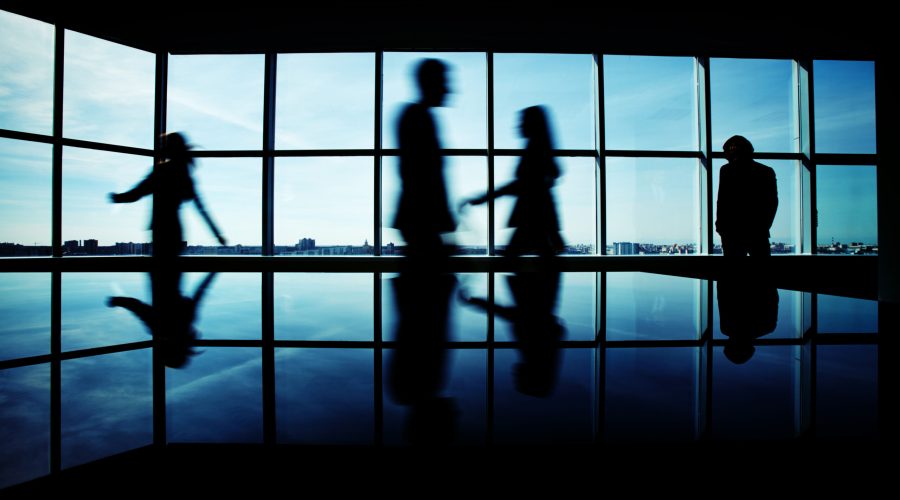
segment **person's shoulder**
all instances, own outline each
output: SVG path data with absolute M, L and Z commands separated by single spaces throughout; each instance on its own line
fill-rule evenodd
M 775 172 L 774 169 L 767 165 L 754 161 L 753 162 L 754 167 L 760 171 L 765 173 L 766 175 L 775 176 Z

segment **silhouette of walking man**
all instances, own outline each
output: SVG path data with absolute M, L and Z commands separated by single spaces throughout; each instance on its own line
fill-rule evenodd
M 516 229 L 506 249 L 506 255 L 515 256 L 532 253 L 544 256 L 552 256 L 562 252 L 565 246 L 559 231 L 560 227 L 552 188 L 560 174 L 560 170 L 553 156 L 553 144 L 547 114 L 542 106 L 532 106 L 521 111 L 520 133 L 527 141 L 525 151 L 517 168 L 515 180 L 497 190 L 469 200 L 464 203 L 475 205 L 506 195 L 516 195 L 517 201 L 508 222 L 508 226 Z
M 773 169 L 752 160 L 753 146 L 746 138 L 736 135 L 727 140 L 724 145 L 724 152 L 729 162 L 720 168 L 716 222 L 716 230 L 721 236 L 724 256 L 739 256 L 763 257 L 770 256 L 769 231 L 777 211 L 778 203 L 776 177 Z
M 448 205 L 448 198 L 443 175 L 443 157 L 436 124 L 429 108 L 442 106 L 449 91 L 446 78 L 447 66 L 441 61 L 434 59 L 425 59 L 418 66 L 416 76 L 420 94 L 419 101 L 408 105 L 403 111 L 398 123 L 399 165 L 402 189 L 393 226 L 400 231 L 406 243 L 406 256 L 419 262 L 425 257 L 439 259 L 448 255 L 450 251 L 441 238 L 441 233 L 455 231 L 456 224 Z
M 110 193 L 110 200 L 114 203 L 132 203 L 148 195 L 153 195 L 152 217 L 151 228 L 153 235 L 153 256 L 158 257 L 177 257 L 183 250 L 183 233 L 179 213 L 182 202 L 193 200 L 198 210 L 221 245 L 225 245 L 226 241 L 204 207 L 201 199 L 195 190 L 190 168 L 194 162 L 189 145 L 182 134 L 174 132 L 163 135 L 163 153 L 166 160 L 156 166 L 150 174 L 131 190 L 123 193 Z

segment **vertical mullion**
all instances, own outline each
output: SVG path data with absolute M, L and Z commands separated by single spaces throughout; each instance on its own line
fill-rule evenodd
M 374 441 L 376 446 L 383 445 L 383 369 L 383 351 L 382 312 L 382 273 L 376 271 L 373 275 L 374 299 L 373 303 L 374 333 L 374 375 Z
M 50 473 L 58 473 L 61 468 L 61 271 L 52 271 L 51 276 L 51 352 L 50 375 Z
M 486 377 L 487 383 L 486 408 L 486 443 L 489 445 L 493 443 L 494 425 L 494 338 L 495 334 L 494 327 L 494 303 L 496 295 L 494 290 L 496 281 L 495 278 L 495 272 L 488 272 L 488 302 L 490 306 L 487 311 L 487 372 Z
M 698 57 L 695 62 L 698 75 L 697 79 L 698 117 L 698 130 L 701 152 L 701 167 L 706 175 L 701 178 L 704 184 L 701 188 L 701 196 L 705 197 L 705 210 L 700 214 L 702 223 L 701 250 L 697 253 L 713 254 L 714 230 L 714 217 L 713 190 L 716 188 L 712 185 L 713 171 L 711 121 L 711 98 L 710 61 L 708 57 Z
M 809 177 L 810 185 L 810 197 L 811 215 L 812 219 L 809 224 L 810 230 L 810 252 L 817 255 L 817 235 L 818 217 L 816 184 L 817 180 L 817 170 L 815 138 L 814 107 L 813 62 L 811 59 L 804 61 L 807 68 L 807 81 L 804 89 L 806 92 L 807 116 L 808 124 L 807 124 L 809 151 L 810 167 Z
M 275 147 L 274 141 L 275 127 L 275 112 L 277 61 L 277 53 L 265 53 L 265 59 L 263 145 L 264 151 L 262 162 L 263 173 L 262 178 L 262 254 L 269 256 L 274 255 L 274 202 L 273 198 L 274 184 L 274 160 L 273 151 Z
M 382 256 L 382 222 L 381 218 L 382 210 L 381 186 L 382 180 L 382 148 L 383 86 L 383 51 L 377 51 L 375 55 L 375 63 L 374 124 L 374 156 L 373 161 L 374 177 L 374 216 L 373 225 L 375 229 L 374 236 L 374 256 Z
M 155 446 L 164 446 L 167 441 L 166 396 L 166 371 L 162 341 L 157 335 L 153 337 L 152 365 L 153 423 L 153 441 Z M 154 166 L 163 160 L 162 155 L 162 134 L 166 132 L 167 112 L 167 87 L 168 55 L 164 52 L 156 53 L 155 84 L 154 124 Z M 152 300 L 158 300 L 155 295 Z
M 277 422 L 276 417 L 276 386 L 274 349 L 274 272 L 262 272 L 262 305 L 262 376 L 263 432 L 263 442 L 267 445 L 274 445 L 276 441 Z
M 491 194 L 494 190 L 494 174 L 495 170 L 494 153 L 494 110 L 493 79 L 494 67 L 493 60 L 494 52 L 486 52 L 487 74 L 487 129 L 488 191 Z M 495 255 L 495 203 L 494 199 L 490 199 L 488 203 L 488 255 Z
M 605 110 L 604 87 L 603 54 L 595 54 L 594 58 L 595 62 L 596 91 L 595 120 L 596 131 L 595 138 L 595 148 L 597 152 L 596 175 L 595 183 L 597 191 L 595 198 L 595 247 L 595 254 L 605 255 L 607 246 L 606 201 L 606 161 L 605 138 Z
M 800 245 L 803 253 L 817 254 L 817 226 L 818 218 L 816 200 L 816 177 L 814 120 L 813 99 L 813 65 L 811 59 L 795 60 L 798 76 L 796 80 L 798 100 L 797 106 L 799 115 L 800 139 L 800 151 L 803 156 L 801 175 L 801 224 Z M 802 195 L 808 189 L 808 197 Z M 803 248 L 805 242 L 808 248 Z
M 274 173 L 275 126 L 277 73 L 277 53 L 265 53 L 263 142 L 264 154 L 262 160 L 262 254 L 268 256 L 274 255 Z M 263 442 L 267 445 L 275 445 L 277 432 L 274 344 L 274 272 L 263 272 L 261 289 L 262 323 L 262 343 L 261 362 L 262 366 Z
M 51 185 L 51 204 L 52 208 L 51 223 L 51 256 L 56 257 L 62 257 L 62 206 L 62 164 L 63 108 L 65 31 L 64 26 L 57 24 L 55 30 L 54 62 L 53 125 L 53 139 Z

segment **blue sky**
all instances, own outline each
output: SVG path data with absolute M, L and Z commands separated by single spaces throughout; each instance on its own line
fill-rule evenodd
M 275 144 L 278 149 L 365 149 L 374 147 L 374 53 L 352 54 L 283 54 L 278 56 Z M 145 148 L 152 147 L 154 55 L 67 30 L 64 93 L 64 133 L 67 137 Z M 698 149 L 697 71 L 693 57 L 615 56 L 602 56 L 604 121 L 607 149 L 694 150 Z M 169 57 L 167 129 L 185 131 L 198 150 L 262 148 L 263 55 L 185 55 Z M 374 236 L 374 162 L 372 157 L 278 158 L 275 165 L 275 244 L 293 245 L 302 237 L 315 238 L 320 245 L 372 243 Z M 542 104 L 548 109 L 558 148 L 594 150 L 598 83 L 595 58 L 588 54 L 498 54 L 494 55 L 494 141 L 497 148 L 522 148 L 517 126 L 521 108 Z M 697 243 L 701 218 L 699 167 L 690 160 L 608 158 L 606 218 L 608 242 Z M 746 135 L 761 152 L 796 152 L 799 146 L 792 81 L 796 70 L 790 60 L 715 59 L 711 60 L 712 134 L 716 150 L 732 134 Z M 150 157 L 64 148 L 63 239 L 97 238 L 101 244 L 148 240 L 149 200 L 118 206 L 107 203 L 107 193 L 128 189 L 150 172 Z M 443 145 L 448 148 L 485 148 L 487 144 L 487 64 L 485 54 L 400 52 L 384 54 L 382 146 L 396 148 L 394 126 L 401 107 L 417 97 L 412 70 L 422 57 L 437 57 L 448 63 L 451 92 L 446 107 L 435 110 Z M 52 123 L 53 28 L 47 24 L 0 11 L 0 128 L 48 134 Z M 816 146 L 819 152 L 874 153 L 874 66 L 872 62 L 816 61 L 814 65 Z M 0 138 L 0 241 L 50 244 L 50 146 Z M 231 243 L 261 244 L 261 159 L 199 159 L 194 177 L 207 207 Z M 874 169 L 826 167 L 819 173 L 819 241 L 876 241 Z M 592 159 L 560 158 L 564 173 L 555 189 L 565 240 L 572 244 L 595 242 L 598 197 Z M 772 240 L 795 244 L 800 238 L 799 175 L 795 164 L 771 161 L 779 176 L 780 207 Z M 479 157 L 448 157 L 445 171 L 452 204 L 487 189 L 487 159 Z M 382 241 L 400 243 L 399 234 L 390 227 L 398 189 L 395 157 L 384 157 L 382 175 Z M 464 246 L 487 244 L 487 207 L 473 207 L 458 215 L 460 230 L 449 238 Z M 214 239 L 194 208 L 186 205 L 182 213 L 190 244 L 214 244 Z M 505 226 L 512 199 L 496 202 L 496 243 L 503 245 L 512 231 Z M 516 158 L 496 157 L 495 184 L 511 180 Z

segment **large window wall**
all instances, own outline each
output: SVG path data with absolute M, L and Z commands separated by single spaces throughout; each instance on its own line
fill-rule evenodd
M 517 128 L 521 109 L 542 104 L 549 112 L 562 173 L 554 189 L 568 254 L 598 255 L 719 254 L 720 240 L 714 229 L 719 167 L 725 162 L 721 146 L 730 135 L 745 135 L 755 146 L 758 160 L 776 169 L 780 207 L 771 232 L 773 253 L 876 254 L 874 61 L 853 61 L 473 52 L 399 52 L 183 55 L 154 54 L 0 11 L 3 78 L 0 82 L 0 152 L 2 255 L 148 254 L 150 200 L 128 205 L 109 204 L 108 193 L 126 191 L 151 171 L 159 131 L 184 131 L 199 157 L 193 173 L 198 192 L 229 242 L 221 247 L 190 204 L 182 209 L 189 254 L 326 255 L 396 255 L 402 253 L 403 239 L 391 225 L 399 192 L 395 123 L 404 104 L 418 99 L 413 72 L 420 59 L 433 56 L 448 63 L 450 94 L 447 105 L 434 111 L 446 157 L 445 176 L 459 230 L 447 236 L 464 255 L 500 254 L 513 232 L 506 224 L 514 201 L 507 198 L 457 212 L 460 201 L 511 181 L 524 145 Z

